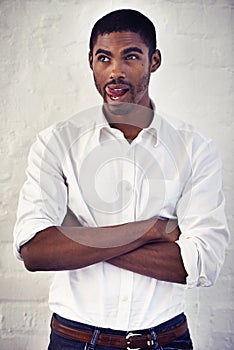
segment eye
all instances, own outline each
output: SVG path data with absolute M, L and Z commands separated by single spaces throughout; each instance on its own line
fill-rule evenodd
M 127 56 L 126 55 L 126 60 L 137 60 L 139 57 L 135 54 L 131 54 Z
M 98 61 L 105 62 L 109 62 L 109 58 L 107 56 L 101 55 L 99 56 L 98 57 Z

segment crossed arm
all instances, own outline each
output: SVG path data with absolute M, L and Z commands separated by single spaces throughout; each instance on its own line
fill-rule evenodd
M 167 231 L 167 221 L 156 219 L 147 220 L 109 227 L 97 228 L 71 227 L 50 227 L 40 232 L 31 240 L 21 247 L 21 252 L 26 268 L 31 271 L 43 270 L 44 271 L 69 270 L 82 268 L 103 261 L 105 261 L 118 267 L 122 268 L 147 276 L 165 281 L 179 283 L 185 283 L 187 274 L 182 261 L 179 246 L 174 242 L 178 239 L 180 232 L 178 227 L 174 228 L 169 234 Z
M 109 260 L 108 262 L 116 266 L 147 276 L 155 278 L 161 280 L 169 282 L 181 283 L 185 284 L 187 274 L 184 267 L 180 252 L 180 249 L 178 245 L 172 242 L 160 242 L 148 244 L 136 250 Z

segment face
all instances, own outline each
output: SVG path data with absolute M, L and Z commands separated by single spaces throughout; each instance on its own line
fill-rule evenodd
M 109 34 L 99 35 L 96 43 L 89 57 L 90 66 L 93 71 L 94 78 L 97 89 L 101 95 L 105 104 L 107 104 L 109 111 L 114 114 L 127 114 L 134 104 L 141 105 L 145 107 L 150 107 L 150 102 L 148 92 L 148 87 L 151 73 L 155 71 L 160 66 L 160 54 L 157 49 L 150 62 L 149 57 L 149 49 L 143 41 L 138 33 L 128 32 L 114 32 Z

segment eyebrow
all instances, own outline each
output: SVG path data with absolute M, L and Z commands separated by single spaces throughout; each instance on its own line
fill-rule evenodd
M 107 50 L 103 49 L 98 49 L 95 54 L 96 57 L 98 54 L 102 54 L 112 57 L 113 56 L 111 52 Z
M 143 51 L 138 47 L 131 47 L 127 48 L 121 51 L 121 54 L 124 55 L 128 54 L 132 52 L 136 52 L 142 54 L 143 54 Z M 113 57 L 113 56 L 112 52 L 104 49 L 99 48 L 95 53 L 95 57 L 96 56 L 99 54 L 103 54 L 108 56 Z
M 122 54 L 126 55 L 127 54 L 132 52 L 136 52 L 142 54 L 143 54 L 143 51 L 138 47 L 131 47 L 124 49 L 122 52 Z

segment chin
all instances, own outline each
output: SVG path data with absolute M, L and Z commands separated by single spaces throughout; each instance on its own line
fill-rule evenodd
M 111 113 L 115 115 L 125 115 L 129 113 L 133 110 L 135 105 L 131 103 L 125 102 L 119 103 L 121 102 L 115 102 L 113 103 L 105 103 L 106 109 Z

